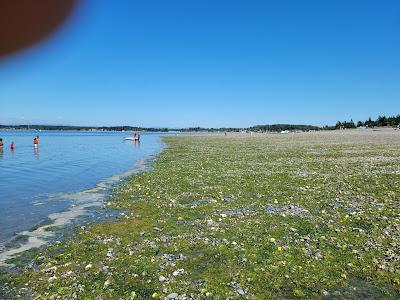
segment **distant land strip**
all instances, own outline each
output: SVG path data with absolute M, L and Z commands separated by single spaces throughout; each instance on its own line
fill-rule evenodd
M 283 124 L 257 125 L 245 128 L 236 128 L 232 127 L 224 128 L 206 128 L 200 127 L 178 128 L 152 128 L 132 126 L 80 126 L 58 125 L 0 125 L 0 130 L 47 130 L 70 131 L 135 131 L 158 132 L 239 132 L 243 131 L 262 132 L 300 131 L 332 130 L 339 129 L 348 129 L 360 127 L 367 127 L 371 128 L 378 127 L 400 127 L 400 113 L 396 116 L 392 116 L 388 117 L 384 116 L 379 116 L 375 121 L 370 118 L 365 121 L 358 121 L 356 124 L 353 120 L 347 121 L 338 121 L 335 125 L 331 126 L 326 125 L 322 127 L 312 125 L 292 124 Z

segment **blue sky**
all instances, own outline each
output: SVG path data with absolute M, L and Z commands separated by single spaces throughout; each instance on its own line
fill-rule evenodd
M 84 125 L 121 125 L 183 127 L 194 126 L 217 127 L 243 127 L 257 124 L 296 123 L 323 125 L 346 119 L 362 120 L 382 114 L 400 114 L 400 1 L 342 0 L 306 1 L 265 0 L 261 1 L 215 0 L 182 1 L 86 0 L 64 28 L 48 40 L 26 52 L 15 55 L 5 61 L 0 61 L 0 123 L 14 123 Z

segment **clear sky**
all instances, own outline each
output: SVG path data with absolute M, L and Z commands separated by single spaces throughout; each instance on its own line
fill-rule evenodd
M 333 124 L 338 120 L 375 118 L 380 114 L 392 115 L 400 113 L 400 1 L 370 0 L 291 0 L 197 0 L 183 1 L 87 0 L 79 8 L 74 16 L 59 33 L 33 49 L 0 62 L 0 123 L 14 123 L 82 125 L 119 125 L 184 127 L 193 126 L 216 127 L 243 127 L 258 124 L 286 123 Z

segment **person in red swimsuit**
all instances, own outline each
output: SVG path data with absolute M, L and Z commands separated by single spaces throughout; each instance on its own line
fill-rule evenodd
M 34 139 L 34 147 L 37 148 L 39 144 L 39 136 L 36 136 Z

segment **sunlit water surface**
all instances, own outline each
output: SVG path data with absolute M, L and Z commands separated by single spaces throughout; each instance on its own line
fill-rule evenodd
M 159 134 L 142 134 L 141 142 L 124 141 L 123 137 L 132 133 L 100 132 L 44 132 L 0 131 L 0 138 L 3 138 L 4 146 L 0 154 L 0 245 L 5 243 L 16 234 L 29 229 L 45 220 L 50 214 L 68 210 L 71 206 L 71 200 L 76 201 L 80 194 L 79 192 L 94 188 L 102 181 L 108 182 L 113 175 L 122 174 L 137 167 L 138 162 L 155 155 L 160 151 L 162 145 Z M 33 148 L 33 139 L 36 134 L 39 134 L 40 142 L 38 149 Z M 9 146 L 12 140 L 15 144 L 15 148 L 12 152 Z M 70 194 L 75 195 L 72 200 L 67 198 Z M 88 193 L 83 194 L 87 197 Z

